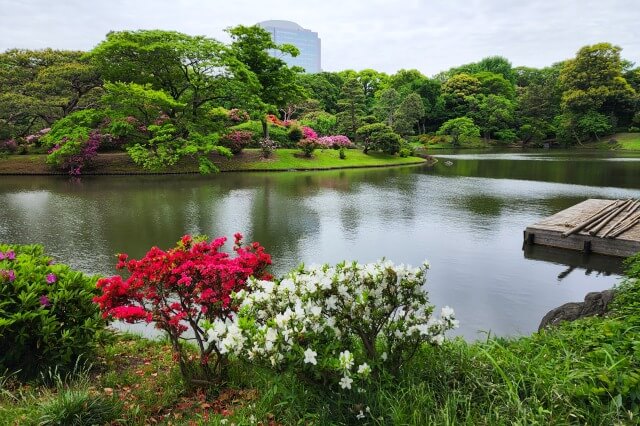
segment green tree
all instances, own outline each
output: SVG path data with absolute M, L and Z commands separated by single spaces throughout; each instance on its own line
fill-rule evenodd
M 268 127 L 264 113 L 276 113 L 279 109 L 284 108 L 289 104 L 304 100 L 306 96 L 297 76 L 303 70 L 296 67 L 290 68 L 284 61 L 269 54 L 274 51 L 296 57 L 300 53 L 295 46 L 288 44 L 278 45 L 273 41 L 269 32 L 258 26 L 244 26 L 240 25 L 226 30 L 232 38 L 231 49 L 234 55 L 255 77 L 259 84 L 251 88 L 250 92 L 257 96 L 259 103 L 253 108 L 258 110 L 262 122 L 264 137 L 268 137 Z
M 510 100 L 501 96 L 493 95 L 484 96 L 480 94 L 475 100 L 475 109 L 471 114 L 474 121 L 479 127 L 485 139 L 489 139 L 492 134 L 512 128 L 514 120 L 514 114 L 515 106 Z
M 22 136 L 52 125 L 55 121 L 72 113 L 86 108 L 95 107 L 101 92 L 100 87 L 102 82 L 96 70 L 83 55 L 83 52 L 46 49 L 37 51 L 13 49 L 0 54 L 0 139 Z
M 324 72 L 313 74 L 300 74 L 297 76 L 299 83 L 305 90 L 310 97 L 319 100 L 323 109 L 329 113 L 334 114 L 338 112 L 338 101 L 344 81 L 339 73 Z
M 581 48 L 574 59 L 566 61 L 560 73 L 559 82 L 562 89 L 562 97 L 561 104 L 563 112 L 580 116 L 593 112 L 614 116 L 618 119 L 629 120 L 633 112 L 636 93 L 623 76 L 623 62 L 620 56 L 621 48 L 607 43 L 601 43 Z
M 472 97 L 480 93 L 481 89 L 480 81 L 475 77 L 465 73 L 455 75 L 442 84 L 442 94 L 446 109 L 451 117 L 457 117 L 466 115 L 470 109 Z
M 457 146 L 459 145 L 461 141 L 480 136 L 480 129 L 476 126 L 471 118 L 465 117 L 460 117 L 446 121 L 440 128 L 437 133 L 439 135 L 449 135 L 452 139 L 452 145 Z
M 385 122 L 388 126 L 393 126 L 394 115 L 398 107 L 402 101 L 399 93 L 393 88 L 388 88 L 379 92 L 377 101 L 374 108 L 375 115 L 380 121 Z
M 394 114 L 395 120 L 393 128 L 398 133 L 403 136 L 413 134 L 420 120 L 425 114 L 425 108 L 421 97 L 416 93 L 412 93 L 401 102 Z
M 402 143 L 402 138 L 398 134 L 394 132 L 392 128 L 383 123 L 375 123 L 363 126 L 357 129 L 357 135 L 363 146 L 363 151 L 366 155 L 370 150 L 377 151 L 381 151 L 391 155 L 398 152 Z
M 360 127 L 361 119 L 365 114 L 366 105 L 364 93 L 361 85 L 356 78 L 350 78 L 343 85 L 338 103 L 341 112 L 336 115 L 339 129 L 345 133 L 350 139 L 355 139 L 357 129 Z

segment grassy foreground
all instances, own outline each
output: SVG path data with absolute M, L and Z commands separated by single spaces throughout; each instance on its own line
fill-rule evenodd
M 305 158 L 300 155 L 300 151 L 295 149 L 279 149 L 274 152 L 271 158 L 265 159 L 260 157 L 260 151 L 256 149 L 246 149 L 241 154 L 230 159 L 215 155 L 210 158 L 221 171 L 277 171 L 300 170 L 319 170 L 345 168 L 372 167 L 382 167 L 424 163 L 424 159 L 416 157 L 408 157 L 404 158 L 380 153 L 370 153 L 366 155 L 355 149 L 346 151 L 346 159 L 340 159 L 338 151 L 330 149 L 315 151 L 312 158 Z M 98 155 L 91 168 L 85 170 L 83 174 L 151 174 L 155 172 L 144 170 L 133 162 L 126 153 L 104 153 Z M 45 164 L 46 155 L 13 155 L 0 158 L 0 174 L 60 174 Z M 178 164 L 154 173 L 198 173 L 198 165 L 195 161 L 184 160 Z
M 441 348 L 425 346 L 399 378 L 382 377 L 361 394 L 351 394 L 320 387 L 288 373 L 264 370 L 234 359 L 228 381 L 221 387 L 187 390 L 172 359 L 170 344 L 117 333 L 104 340 L 92 360 L 92 368 L 79 368 L 75 375 L 62 378 L 51 373 L 44 378 L 46 383 L 20 384 L 8 377 L 0 378 L 0 424 L 15 425 L 83 424 L 246 425 L 338 424 L 479 425 L 558 425 L 577 424 L 600 425 L 637 425 L 640 413 L 640 256 L 628 271 L 629 277 L 619 287 L 609 314 L 603 318 L 588 318 L 517 339 L 489 339 L 471 344 L 459 339 L 446 342 Z M 360 411 L 367 414 L 358 418 Z

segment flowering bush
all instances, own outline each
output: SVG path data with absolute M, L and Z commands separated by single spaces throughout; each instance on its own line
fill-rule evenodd
M 105 326 L 96 306 L 92 303 L 92 299 L 97 293 L 95 286 L 98 277 L 89 277 L 62 264 L 54 264 L 50 258 L 45 256 L 41 245 L 15 246 L 0 244 L 0 371 L 18 371 L 22 378 L 31 378 L 51 367 L 63 371 L 68 368 L 73 368 L 79 357 L 90 353 L 94 345 L 96 334 Z
M 332 135 L 334 136 L 329 136 L 333 143 L 332 147 L 335 149 L 346 148 L 354 148 L 355 146 L 352 142 L 347 136 L 343 135 Z
M 236 124 L 245 122 L 249 120 L 249 115 L 246 111 L 236 108 L 234 108 L 228 111 L 228 117 L 231 122 L 236 123 Z
M 46 135 L 50 132 L 51 128 L 43 128 L 37 132 L 29 135 L 24 138 L 26 143 L 30 145 L 38 145 L 40 142 L 41 138 Z
M 274 150 L 278 148 L 278 144 L 273 140 L 269 138 L 262 138 L 259 142 L 260 150 L 261 148 L 261 153 L 263 158 L 270 158 Z
M 61 169 L 66 171 L 71 175 L 80 175 L 83 168 L 89 165 L 97 155 L 103 137 L 98 130 L 93 130 L 85 137 L 80 133 L 74 137 L 64 138 L 57 144 L 52 147 L 47 158 L 47 163 Z
M 13 139 L 7 139 L 9 140 L 0 141 L 0 153 L 8 153 L 12 154 L 16 152 L 18 147 L 17 142 Z
M 250 131 L 237 130 L 233 130 L 223 135 L 220 139 L 220 144 L 225 147 L 229 148 L 234 155 L 240 154 L 244 148 L 245 148 L 251 143 L 253 135 Z
M 102 294 L 94 299 L 99 306 L 105 318 L 112 317 L 129 323 L 154 321 L 156 326 L 167 333 L 184 377 L 189 377 L 188 361 L 181 341 L 188 339 L 195 341 L 200 354 L 199 361 L 207 378 L 224 371 L 225 358 L 217 342 L 207 340 L 203 326 L 206 321 L 227 320 L 238 306 L 231 301 L 231 294 L 244 288 L 248 277 L 255 276 L 261 279 L 271 279 L 265 268 L 271 264 L 271 258 L 257 242 L 246 246 L 241 245 L 242 235 L 235 234 L 235 258 L 221 250 L 227 238 L 218 238 L 208 244 L 203 238 L 193 238 L 187 235 L 173 248 L 166 251 L 154 247 L 140 260 L 131 259 L 125 254 L 120 254 L 117 269 L 127 268 L 131 275 L 124 281 L 120 275 L 102 279 L 96 283 Z M 214 366 L 208 365 L 211 354 L 216 354 Z M 182 336 L 189 329 L 189 337 Z
M 395 373 L 415 354 L 419 346 L 427 342 L 438 346 L 443 342 L 445 331 L 458 326 L 453 309 L 444 307 L 438 320 L 432 315 L 433 309 L 423 288 L 428 264 L 415 269 L 385 261 L 370 264 L 342 263 L 335 266 L 326 265 L 294 271 L 278 282 L 250 279 L 247 288 L 236 293 L 234 298 L 240 306 L 237 316 L 230 318 L 217 318 L 208 328 L 209 342 L 215 342 L 223 353 L 234 353 L 241 357 L 280 368 L 288 367 L 324 382 L 329 381 L 337 384 L 344 389 L 351 389 L 355 381 L 366 381 L 370 375 L 378 375 L 382 370 Z
M 310 158 L 315 150 L 316 149 L 320 147 L 317 140 L 315 139 L 301 139 L 303 140 L 299 141 L 297 145 L 303 153 L 305 157 Z
M 288 138 L 293 142 L 299 142 L 303 137 L 303 132 L 302 128 L 297 125 L 293 125 L 289 127 L 289 130 L 287 134 Z
M 268 114 L 266 117 L 266 120 L 271 123 L 277 126 L 285 127 L 285 125 L 283 121 L 282 121 L 276 116 L 272 114 Z
M 303 138 L 310 139 L 317 139 L 318 137 L 317 133 L 310 127 L 306 126 L 303 126 L 302 128 Z

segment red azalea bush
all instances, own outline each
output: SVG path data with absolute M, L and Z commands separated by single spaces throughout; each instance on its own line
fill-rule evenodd
M 207 379 L 211 378 L 213 373 L 223 373 L 226 360 L 214 341 L 208 342 L 203 325 L 216 319 L 227 320 L 238 309 L 231 299 L 231 294 L 245 288 L 248 277 L 271 280 L 272 276 L 265 271 L 271 263 L 271 258 L 257 242 L 242 247 L 242 235 L 235 233 L 234 258 L 221 250 L 226 241 L 225 237 L 218 238 L 209 243 L 204 238 L 193 238 L 186 234 L 175 247 L 166 251 L 154 246 L 141 260 L 129 259 L 126 254 L 118 254 L 117 269 L 128 269 L 130 275 L 125 281 L 120 275 L 99 280 L 97 286 L 103 294 L 94 298 L 105 318 L 113 318 L 132 323 L 144 321 L 152 322 L 167 333 L 184 377 L 189 378 L 188 359 L 183 348 L 182 341 L 189 339 L 196 342 L 200 355 L 200 363 Z M 216 355 L 215 364 L 209 366 L 209 359 L 212 354 Z M 188 336 L 182 336 L 189 329 Z
M 298 142 L 297 146 L 302 152 L 305 158 L 311 158 L 313 153 L 316 149 L 320 147 L 317 140 L 315 139 L 309 139 L 305 138 Z
M 253 134 L 249 131 L 239 130 L 232 130 L 220 138 L 220 144 L 225 147 L 229 148 L 234 155 L 237 155 L 241 153 L 243 149 L 247 147 L 252 141 Z

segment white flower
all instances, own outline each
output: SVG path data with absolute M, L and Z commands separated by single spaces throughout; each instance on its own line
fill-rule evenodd
M 384 361 L 386 361 L 388 358 L 388 356 L 386 352 L 383 352 L 381 355 L 381 359 Z
M 357 413 L 356 418 L 360 420 L 360 419 L 364 419 L 365 417 L 365 416 L 362 410 L 360 410 L 358 414 Z
M 339 383 L 342 389 L 351 389 L 351 384 L 352 384 L 354 380 L 347 376 L 343 376 L 340 381 Z
M 357 372 L 360 376 L 361 375 L 365 377 L 368 376 L 371 371 L 371 369 L 369 365 L 365 362 L 358 367 Z
M 452 318 L 455 314 L 454 310 L 448 306 L 446 306 L 441 309 L 441 317 L 444 319 Z
M 444 342 L 444 335 L 442 334 L 438 334 L 434 336 L 433 336 L 431 340 L 433 343 L 439 346 Z
M 344 370 L 348 370 L 354 365 L 353 355 L 347 350 L 344 351 L 339 354 L 339 358 L 340 368 Z
M 317 365 L 317 361 L 316 359 L 317 353 L 310 348 L 308 348 L 304 353 L 305 358 L 304 359 L 304 363 L 311 363 L 309 364 Z

